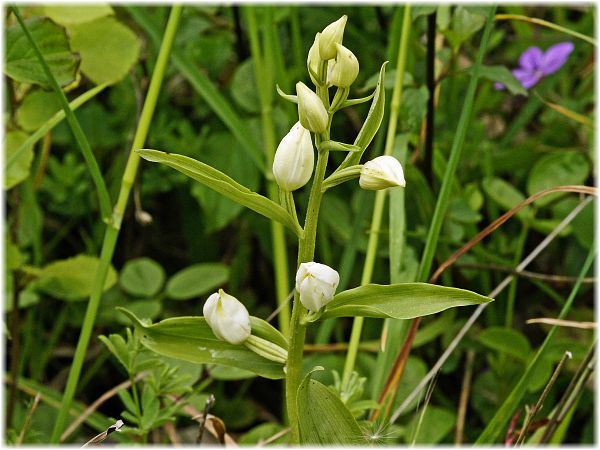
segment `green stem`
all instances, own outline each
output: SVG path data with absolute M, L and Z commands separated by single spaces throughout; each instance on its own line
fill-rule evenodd
M 96 160 L 85 135 L 78 121 L 69 106 L 68 101 L 58 83 L 52 74 L 37 44 L 28 29 L 16 6 L 10 6 L 33 49 L 47 78 L 50 85 L 58 97 L 70 128 L 81 151 L 96 188 L 102 217 L 105 222 L 110 220 L 111 203 L 107 188 Z
M 518 277 L 514 277 L 509 287 L 505 319 L 505 327 L 510 328 L 512 325 L 514 314 L 514 307 L 516 296 L 516 290 Z M 529 230 L 529 226 L 527 223 L 523 223 L 520 235 L 516 244 L 517 247 L 513 259 L 513 266 L 516 266 L 521 261 L 527 238 Z
M 181 14 L 182 9 L 181 5 L 174 5 L 171 10 L 164 36 L 141 115 L 127 163 L 116 205 L 113 211 L 113 221 L 106 229 L 99 262 L 91 294 L 63 396 L 62 405 L 55 423 L 50 443 L 58 443 L 64 427 L 76 389 L 94 324 L 106 277 L 114 252 L 128 198 L 136 175 L 140 157 L 133 151 L 143 147 L 153 115 Z
M 272 112 L 273 68 L 274 70 L 272 41 L 266 36 L 264 40 L 264 55 L 261 55 L 258 27 L 256 21 L 255 12 L 252 6 L 245 9 L 252 57 L 254 62 L 255 76 L 258 88 L 261 107 L 262 130 L 267 167 L 267 192 L 270 199 L 277 201 L 278 197 L 278 186 L 272 178 L 270 168 L 275 154 L 275 132 Z M 291 314 L 289 305 L 286 301 L 290 290 L 289 285 L 289 266 L 283 225 L 275 221 L 271 221 L 271 230 L 276 298 L 279 311 L 278 319 L 279 329 L 285 336 L 289 335 L 290 318 Z M 271 11 L 269 7 L 267 20 L 271 18 Z
M 446 170 L 434 212 L 431 225 L 429 229 L 421 262 L 418 270 L 417 281 L 424 282 L 428 279 L 437 246 L 441 228 L 444 220 L 450 198 L 451 188 L 461 155 L 469 123 L 479 76 L 479 72 L 493 26 L 496 7 L 491 5 L 476 61 L 473 67 L 472 76 L 469 83 L 462 111 L 460 117 Z
M 384 154 L 391 155 L 394 145 L 402 92 L 404 74 L 406 66 L 407 52 L 411 26 L 410 15 L 411 5 L 405 5 L 400 44 L 398 50 L 398 57 L 394 89 L 390 106 L 390 117 L 387 130 Z M 380 229 L 385 202 L 386 190 L 376 192 L 375 204 L 373 212 L 366 256 L 361 281 L 361 286 L 371 282 L 379 238 Z M 355 317 L 354 320 L 342 378 L 342 386 L 347 385 L 354 367 L 359 345 L 364 321 L 364 317 Z

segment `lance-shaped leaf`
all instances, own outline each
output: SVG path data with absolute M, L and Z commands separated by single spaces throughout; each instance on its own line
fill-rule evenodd
M 246 348 L 243 344 L 236 345 L 220 340 L 216 337 L 203 317 L 189 316 L 185 317 L 169 318 L 152 325 L 145 325 L 131 312 L 124 308 L 116 308 L 126 315 L 132 322 L 135 329 L 139 332 L 142 344 L 158 354 L 199 364 L 218 364 L 250 371 L 266 378 L 279 379 L 285 376 L 283 370 L 284 365 L 264 358 Z M 275 343 L 281 347 L 287 350 L 287 342 L 284 336 L 268 323 L 255 317 L 251 317 L 251 324 L 252 334 Z
M 222 172 L 206 164 L 186 156 L 147 149 L 135 150 L 143 158 L 149 161 L 162 163 L 173 168 L 230 199 L 270 219 L 277 221 L 290 228 L 297 236 L 301 236 L 302 230 L 298 223 L 283 207 L 263 196 L 252 191 L 238 183 Z
M 355 140 L 354 145 L 360 147 L 360 151 L 350 153 L 338 168 L 340 170 L 349 166 L 358 164 L 364 152 L 372 140 L 379 128 L 383 118 L 385 106 L 385 92 L 384 85 L 385 69 L 387 61 L 381 67 L 378 81 L 374 93 L 374 97 L 366 119 Z
M 409 319 L 437 313 L 453 307 L 475 305 L 492 301 L 493 299 L 467 290 L 424 283 L 401 283 L 403 284 L 383 285 L 371 284 L 344 291 L 336 295 L 332 301 L 328 304 L 325 312 L 320 318 L 363 316 L 379 318 Z
M 352 414 L 334 391 L 316 380 L 311 379 L 312 370 L 304 379 L 298 389 L 297 402 L 299 420 L 300 444 L 317 445 L 359 445 L 366 446 L 366 441 L 360 427 Z

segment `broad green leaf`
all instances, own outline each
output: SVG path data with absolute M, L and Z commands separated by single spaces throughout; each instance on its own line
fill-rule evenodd
M 4 139 L 5 156 L 8 161 L 12 158 L 13 164 L 6 168 L 4 175 L 4 189 L 9 190 L 26 179 L 29 175 L 34 155 L 33 149 L 33 145 L 25 146 L 23 151 L 17 154 L 17 150 L 23 146 L 29 136 L 25 132 L 18 130 L 7 132 Z
M 494 201 L 505 210 L 508 211 L 525 200 L 525 196 L 517 189 L 512 185 L 504 180 L 496 177 L 486 178 L 482 181 L 482 187 L 485 193 Z M 520 219 L 527 220 L 531 218 L 533 213 L 530 207 L 528 205 L 516 214 Z
M 103 17 L 93 21 L 71 27 L 71 45 L 81 56 L 81 71 L 96 84 L 114 84 L 123 78 L 137 61 L 140 49 L 140 41 L 134 32 L 113 17 Z
M 372 102 L 366 119 L 353 144 L 361 148 L 361 151 L 349 153 L 337 170 L 339 170 L 359 163 L 362 155 L 372 140 L 379 128 L 384 115 L 385 105 L 385 92 L 384 85 L 386 62 L 381 67 L 379 77 Z
M 583 184 L 588 176 L 590 169 L 588 161 L 583 154 L 576 152 L 571 151 L 552 153 L 541 157 L 534 165 L 529 174 L 527 182 L 527 191 L 530 196 L 547 188 L 565 185 L 574 185 Z M 563 194 L 559 193 L 545 196 L 536 201 L 537 206 L 544 206 L 555 200 Z
M 484 26 L 486 20 L 485 16 L 475 13 L 470 12 L 463 6 L 457 6 L 454 11 L 451 23 L 452 23 L 452 28 L 443 32 L 454 49 L 457 49 L 463 42 L 467 40 L 475 33 Z
M 242 380 L 256 377 L 256 374 L 250 371 L 233 367 L 226 366 L 220 365 L 214 365 L 209 369 L 209 373 L 211 377 L 215 380 L 224 380 L 228 381 L 233 380 Z
M 79 255 L 63 260 L 55 261 L 45 266 L 39 273 L 38 278 L 35 282 L 36 289 L 57 298 L 69 301 L 75 301 L 84 300 L 92 293 L 92 288 L 99 262 L 98 258 L 86 255 Z M 110 265 L 103 288 L 104 292 L 117 282 L 117 273 L 113 267 Z
M 46 18 L 33 18 L 26 21 L 26 25 L 41 52 L 53 75 L 60 86 L 66 86 L 75 80 L 79 61 L 75 54 L 71 52 L 68 39 L 64 29 Z M 33 48 L 18 23 L 16 23 L 6 30 L 5 39 L 5 56 L 4 72 L 10 77 L 19 82 L 36 84 L 48 87 L 49 83 L 47 78 Z
M 307 445 L 366 445 L 366 440 L 358 424 L 352 414 L 334 391 L 316 380 L 311 379 L 311 373 L 308 373 L 298 389 L 297 400 L 298 414 L 299 418 L 300 444 Z
M 152 325 L 145 325 L 132 313 L 124 308 L 117 309 L 127 315 L 140 335 L 141 342 L 149 349 L 159 354 L 173 358 L 201 364 L 221 364 L 251 371 L 266 378 L 279 379 L 284 377 L 283 364 L 277 363 L 264 358 L 249 350 L 244 345 L 234 345 L 220 340 L 215 336 L 203 317 L 180 317 L 167 319 Z M 252 334 L 280 344 L 286 339 L 270 325 L 262 320 L 255 317 L 251 317 Z M 274 334 L 278 340 L 273 339 Z
M 479 70 L 479 76 L 488 79 L 492 81 L 502 83 L 512 94 L 528 96 L 528 92 L 514 76 L 510 70 L 504 66 L 488 66 L 482 65 Z
M 213 290 L 221 286 L 227 282 L 229 278 L 229 268 L 223 264 L 215 263 L 202 263 L 190 266 L 178 272 L 171 277 L 167 283 L 166 288 L 166 293 L 169 298 L 177 300 L 186 300 L 196 298 Z
M 16 161 L 20 158 L 22 154 L 27 152 L 27 149 L 31 147 L 49 131 L 52 129 L 65 118 L 65 113 L 62 109 L 57 112 L 21 144 L 10 156 L 7 153 L 5 165 L 5 171 L 9 170 Z M 101 85 L 93 88 L 81 95 L 68 104 L 73 112 L 80 106 L 99 93 L 107 86 L 105 85 Z
M 171 167 L 205 185 L 225 196 L 268 218 L 279 222 L 289 227 L 297 236 L 302 233 L 300 227 L 283 207 L 263 196 L 249 190 L 221 172 L 204 163 L 182 155 L 172 154 L 150 149 L 135 150 L 143 158 L 149 161 L 161 163 Z
M 156 299 L 143 300 L 131 301 L 127 301 L 127 306 L 130 311 L 137 316 L 152 320 L 158 318 L 162 310 L 162 305 L 160 300 Z M 115 314 L 115 321 L 120 324 L 125 325 L 129 325 L 130 321 L 121 314 Z
M 72 4 L 67 5 L 48 5 L 44 7 L 45 14 L 58 24 L 65 26 L 76 24 L 80 24 L 85 22 L 89 22 L 102 17 L 114 14 L 112 7 L 107 4 L 82 5 Z
M 134 296 L 149 297 L 157 294 L 164 283 L 165 277 L 165 272 L 161 265 L 149 258 L 138 258 L 129 261 L 124 265 L 119 278 L 119 284 L 126 292 Z
M 418 445 L 433 445 L 439 443 L 454 427 L 456 419 L 454 412 L 441 408 L 433 406 L 427 406 L 421 423 L 418 429 L 418 433 L 415 440 L 415 434 L 417 431 L 417 424 L 421 417 L 421 411 L 414 415 L 414 418 L 408 427 L 405 434 L 406 443 L 414 443 Z
M 383 285 L 371 284 L 344 291 L 337 294 L 327 306 L 325 311 L 321 318 L 362 316 L 369 317 L 383 318 L 408 319 L 436 313 L 453 307 L 474 305 L 489 302 L 493 299 L 466 290 L 423 283 L 401 283 L 403 284 Z
M 524 362 L 528 358 L 531 351 L 531 347 L 527 338 L 520 332 L 511 328 L 497 327 L 490 327 L 485 329 L 479 334 L 478 339 L 482 344 L 489 348 L 499 352 L 508 354 Z
M 427 113 L 427 103 L 429 96 L 429 92 L 426 86 L 422 86 L 418 88 L 408 87 L 403 91 L 401 100 L 399 118 L 400 116 L 401 131 L 418 133 L 421 124 Z
M 17 110 L 15 118 L 19 126 L 24 130 L 29 132 L 34 131 L 44 124 L 57 112 L 61 110 L 61 104 L 54 92 L 37 89 L 29 93 L 25 98 Z

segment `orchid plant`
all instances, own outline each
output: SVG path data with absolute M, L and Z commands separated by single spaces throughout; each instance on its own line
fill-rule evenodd
M 275 201 L 248 189 L 217 169 L 186 156 L 149 149 L 136 150 L 145 160 L 169 166 L 230 199 L 288 228 L 297 240 L 297 267 L 289 335 L 285 335 L 267 322 L 250 314 L 241 300 L 221 289 L 207 298 L 202 317 L 173 317 L 152 325 L 125 309 L 121 309 L 131 320 L 143 344 L 156 353 L 200 364 L 218 364 L 247 370 L 265 378 L 284 379 L 287 415 L 291 429 L 291 442 L 295 444 L 367 444 L 361 429 L 346 403 L 351 394 L 349 386 L 342 386 L 336 392 L 310 377 L 314 369 L 304 372 L 302 362 L 307 327 L 324 318 L 361 317 L 408 319 L 439 312 L 454 307 L 485 303 L 493 299 L 465 290 L 422 283 L 380 285 L 370 284 L 336 293 L 340 277 L 336 270 L 315 260 L 315 248 L 320 207 L 324 195 L 339 184 L 359 179 L 359 187 L 366 190 L 399 189 L 406 186 L 401 162 L 390 156 L 380 156 L 361 165 L 361 159 L 379 128 L 384 114 L 385 94 L 383 87 L 386 62 L 381 67 L 377 84 L 372 94 L 363 98 L 349 98 L 350 90 L 359 73 L 359 64 L 355 55 L 342 44 L 347 17 L 343 16 L 316 35 L 307 57 L 307 74 L 314 85 L 314 90 L 302 82 L 296 83 L 296 95 L 286 94 L 276 87 L 282 98 L 298 105 L 298 121 L 281 140 L 272 162 L 272 172 L 264 175 L 274 178 L 279 188 L 279 199 Z M 332 118 L 339 110 L 369 101 L 371 108 L 353 144 L 332 140 Z M 302 226 L 295 203 L 294 193 L 312 180 Z M 339 167 L 328 168 L 328 158 L 331 151 L 347 153 Z

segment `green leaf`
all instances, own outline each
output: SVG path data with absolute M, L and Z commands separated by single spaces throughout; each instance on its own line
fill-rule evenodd
M 129 261 L 124 265 L 119 278 L 119 284 L 126 292 L 134 296 L 149 297 L 157 294 L 164 283 L 165 277 L 165 272 L 161 265 L 149 258 L 138 258 Z
M 407 429 L 405 435 L 406 443 L 414 443 L 418 445 L 433 445 L 439 443 L 454 427 L 456 419 L 455 414 L 448 410 L 433 406 L 428 406 L 425 412 L 416 437 L 414 435 L 416 431 L 417 424 L 421 417 L 421 412 L 415 415 L 413 420 Z
M 107 4 L 81 5 L 70 4 L 68 5 L 48 5 L 44 7 L 45 14 L 55 22 L 61 25 L 66 26 L 92 21 L 105 16 L 115 14 L 111 6 Z
M 68 39 L 64 29 L 46 18 L 34 18 L 26 21 L 27 27 L 40 50 L 53 75 L 60 86 L 66 86 L 75 80 L 79 60 L 71 51 Z M 10 77 L 19 82 L 37 84 L 48 88 L 48 80 L 38 59 L 25 34 L 19 24 L 15 24 L 6 30 L 5 40 L 5 59 L 4 72 Z
M 489 348 L 512 356 L 521 361 L 526 361 L 531 351 L 531 347 L 527 338 L 520 332 L 513 329 L 501 327 L 490 327 L 485 329 L 479 334 L 478 339 L 482 344 Z
M 247 59 L 247 60 L 238 65 L 232 77 L 230 87 L 232 96 L 236 103 L 245 110 L 251 113 L 260 113 L 260 103 L 255 80 L 253 59 Z
M 510 70 L 504 66 L 488 66 L 482 65 L 479 70 L 479 76 L 488 79 L 492 81 L 501 83 L 508 88 L 508 89 L 512 94 L 528 96 L 528 92 L 514 76 Z M 472 72 L 469 67 L 469 72 Z
M 118 21 L 113 17 L 103 17 L 93 21 L 76 25 L 70 28 L 71 36 L 71 45 L 81 56 L 81 71 L 96 84 L 113 84 L 119 81 L 126 75 L 136 62 L 139 55 L 140 43 L 135 33 L 126 26 Z
M 18 130 L 6 132 L 4 143 L 6 160 L 13 158 L 13 163 L 6 168 L 4 175 L 4 189 L 8 190 L 12 188 L 27 179 L 29 175 L 34 156 L 33 145 L 26 146 L 17 156 L 17 151 L 27 140 L 29 136 L 25 132 Z
M 429 96 L 429 92 L 426 86 L 422 86 L 418 88 L 409 87 L 405 89 L 402 94 L 400 109 L 400 117 L 403 130 L 417 133 L 427 112 L 427 103 Z
M 381 67 L 379 77 L 372 102 L 366 119 L 353 144 L 359 147 L 363 150 L 357 152 L 353 152 L 348 155 L 337 170 L 340 170 L 349 166 L 358 164 L 364 152 L 372 140 L 379 128 L 384 115 L 385 105 L 385 90 L 383 84 L 385 77 L 385 68 L 388 62 L 385 62 Z
M 565 185 L 574 185 L 583 184 L 588 176 L 590 169 L 588 161 L 583 154 L 576 152 L 570 151 L 553 153 L 543 156 L 535 163 L 529 174 L 527 182 L 527 191 L 530 196 L 547 188 Z M 537 206 L 543 206 L 548 204 L 560 197 L 564 193 L 558 193 L 545 196 L 536 201 Z
M 486 178 L 482 181 L 482 187 L 485 193 L 494 201 L 505 210 L 508 211 L 525 200 L 525 195 L 512 185 L 504 180 L 496 177 Z M 529 220 L 534 216 L 531 207 L 527 206 L 517 213 L 516 216 L 523 220 Z
M 215 336 L 203 317 L 180 317 L 167 319 L 152 325 L 145 325 L 132 313 L 124 308 L 116 308 L 128 316 L 139 333 L 142 344 L 158 354 L 199 364 L 220 364 L 251 371 L 266 378 L 279 379 L 285 376 L 283 369 L 284 365 L 264 358 L 249 350 L 244 345 L 234 345 L 220 340 Z M 251 317 L 252 334 L 268 340 L 273 336 L 272 326 L 255 317 Z
M 455 50 L 460 47 L 460 45 L 471 37 L 475 33 L 484 26 L 486 19 L 484 15 L 470 12 L 463 6 L 458 6 L 455 10 L 452 19 L 452 29 L 444 31 L 444 34 L 447 38 Z
M 126 371 L 130 371 L 129 356 L 129 352 L 126 341 L 121 335 L 115 334 L 111 334 L 107 337 L 102 335 L 98 337 L 122 365 Z
M 258 446 L 262 446 L 263 442 L 285 429 L 284 426 L 276 423 L 266 422 L 252 428 L 241 436 L 238 441 L 239 444 L 245 446 L 249 445 Z M 285 434 L 271 442 L 269 445 L 274 445 L 281 446 L 289 444 L 290 436 L 289 434 Z
M 186 300 L 196 298 L 213 290 L 226 283 L 229 278 L 229 269 L 226 265 L 217 263 L 203 263 L 190 266 L 178 272 L 171 277 L 167 283 L 166 288 L 166 293 L 169 298 L 176 300 Z
M 61 105 L 59 100 L 56 95 L 52 92 L 45 91 L 40 89 L 36 89 L 27 95 L 19 107 L 16 113 L 16 120 L 19 126 L 24 130 L 29 132 L 34 131 L 44 124 L 57 112 L 61 110 Z
M 99 262 L 98 258 L 82 254 L 74 257 L 63 260 L 54 261 L 46 266 L 40 271 L 38 279 L 35 282 L 36 289 L 57 298 L 69 301 L 74 301 L 85 300 L 91 293 Z M 117 282 L 117 273 L 113 267 L 109 266 L 108 272 L 103 287 L 104 292 Z
M 325 311 L 321 318 L 362 316 L 369 317 L 383 318 L 408 319 L 436 313 L 453 307 L 474 305 L 489 302 L 493 299 L 466 290 L 423 283 L 401 283 L 403 284 L 383 285 L 371 284 L 344 291 L 337 294 L 327 306 Z
M 299 420 L 300 444 L 307 445 L 366 445 L 366 441 L 358 424 L 351 413 L 334 391 L 316 380 L 311 379 L 311 373 L 308 373 L 298 388 L 297 403 Z
M 263 196 L 249 190 L 221 172 L 204 163 L 182 155 L 172 154 L 150 149 L 135 150 L 141 157 L 149 161 L 161 163 L 171 167 L 205 185 L 225 196 L 268 218 L 279 222 L 290 228 L 296 235 L 300 236 L 302 231 L 299 225 L 283 207 Z

